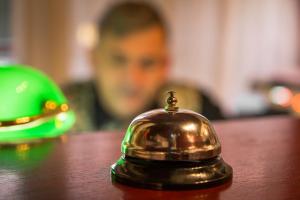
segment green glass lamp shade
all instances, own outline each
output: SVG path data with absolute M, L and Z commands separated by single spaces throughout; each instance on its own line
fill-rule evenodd
M 42 139 L 56 137 L 64 133 L 74 125 L 75 118 L 74 113 L 69 108 L 66 99 L 60 89 L 55 83 L 42 73 L 27 66 L 21 65 L 2 65 L 0 68 L 0 144 L 20 143 L 36 141 Z

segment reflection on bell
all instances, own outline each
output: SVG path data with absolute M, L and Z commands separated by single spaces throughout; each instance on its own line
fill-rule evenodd
M 131 123 L 128 128 L 121 147 L 122 155 L 120 159 L 111 167 L 112 180 L 122 183 L 142 187 L 156 189 L 174 189 L 197 188 L 208 187 L 226 182 L 232 178 L 232 167 L 226 164 L 220 156 L 221 150 L 220 144 L 213 128 L 210 123 L 206 118 L 199 114 L 189 110 L 180 109 L 176 106 L 177 100 L 174 95 L 175 92 L 171 91 L 167 101 L 167 106 L 163 109 L 157 109 L 142 114 L 136 117 Z

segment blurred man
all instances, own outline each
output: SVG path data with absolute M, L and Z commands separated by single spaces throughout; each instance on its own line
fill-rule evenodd
M 223 118 L 219 108 L 212 103 L 209 98 L 195 88 L 167 83 L 167 77 L 169 65 L 169 58 L 167 45 L 168 39 L 168 31 L 164 21 L 156 10 L 151 6 L 141 2 L 123 2 L 112 6 L 101 19 L 98 25 L 99 36 L 100 40 L 91 53 L 91 58 L 95 71 L 94 81 L 82 84 L 77 84 L 67 89 L 66 92 L 75 111 L 77 111 L 77 123 L 74 129 L 77 131 L 117 129 L 124 129 L 133 118 L 137 115 L 148 110 L 164 106 L 164 93 L 168 90 L 172 89 L 176 91 L 176 95 L 179 100 L 179 106 L 190 109 L 201 113 L 212 120 Z

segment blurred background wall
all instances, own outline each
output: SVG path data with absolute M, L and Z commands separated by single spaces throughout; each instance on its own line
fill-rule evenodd
M 148 2 L 154 3 L 162 11 L 170 25 L 172 34 L 170 44 L 172 55 L 172 69 L 170 79 L 196 84 L 207 91 L 219 101 L 226 112 L 230 114 L 246 111 L 252 111 L 260 109 L 262 102 L 250 89 L 251 84 L 257 79 L 266 79 L 278 73 L 292 73 L 299 68 L 299 36 L 300 5 L 298 0 L 191 0 L 187 1 L 177 0 L 156 0 Z M 2 3 L 10 1 L 11 45 L 6 45 L 11 53 L 7 54 L 10 60 L 35 66 L 41 69 L 59 83 L 64 84 L 74 81 L 82 81 L 90 78 L 92 73 L 87 55 L 88 50 L 95 40 L 93 25 L 106 8 L 117 0 L 0 0 Z

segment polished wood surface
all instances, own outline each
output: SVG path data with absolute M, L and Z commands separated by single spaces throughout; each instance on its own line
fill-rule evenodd
M 106 133 L 102 132 L 89 134 L 74 135 L 30 147 L 22 145 L 17 148 L 0 148 L 0 199 L 111 199 L 232 199 L 300 199 L 300 119 L 284 117 L 273 117 L 248 120 L 240 120 L 215 123 L 214 125 L 222 145 L 222 156 L 233 168 L 233 180 L 223 185 L 207 189 L 178 191 L 159 191 L 143 189 L 117 184 L 112 184 L 110 178 L 110 165 L 120 157 L 120 144 L 124 133 Z

